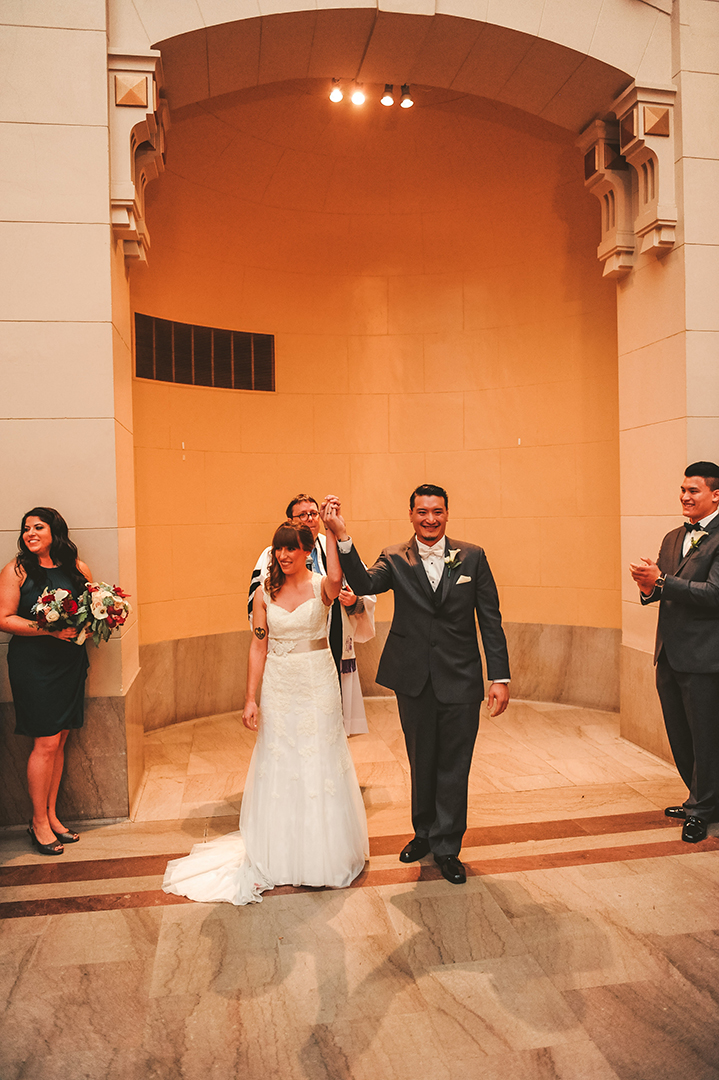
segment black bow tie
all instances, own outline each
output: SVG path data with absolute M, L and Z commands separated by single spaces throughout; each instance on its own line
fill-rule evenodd
M 692 523 L 687 521 L 683 523 L 685 528 L 687 532 L 700 531 L 704 531 L 702 526 L 698 523 Z

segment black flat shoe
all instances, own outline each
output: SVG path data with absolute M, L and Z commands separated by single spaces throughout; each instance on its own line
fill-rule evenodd
M 450 854 L 445 856 L 434 856 L 436 864 L 438 865 L 443 876 L 447 881 L 453 884 L 462 884 L 466 882 L 466 872 L 465 868 L 458 857 Z
M 58 832 L 54 829 L 53 831 L 56 837 L 62 844 L 69 844 L 78 842 L 80 838 L 80 834 L 71 832 Z
M 685 820 L 687 816 L 686 812 L 683 806 L 670 806 L 665 808 L 664 813 L 666 817 Z
M 705 839 L 707 835 L 707 822 L 694 816 L 689 816 L 686 820 L 682 832 L 682 840 L 689 843 L 696 843 Z
M 410 863 L 420 859 L 429 853 L 430 847 L 428 839 L 415 836 L 402 850 L 399 855 L 399 861 L 406 863 Z
M 63 854 L 64 850 L 63 846 L 57 841 L 53 844 L 44 845 L 40 843 L 35 834 L 31 824 L 27 828 L 34 848 L 41 854 L 51 856 L 58 856 Z

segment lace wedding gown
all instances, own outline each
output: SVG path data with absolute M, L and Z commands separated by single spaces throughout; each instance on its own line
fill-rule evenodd
M 365 812 L 344 729 L 339 687 L 331 651 L 308 644 L 326 640 L 327 614 L 321 599 L 321 576 L 312 575 L 314 596 L 289 613 L 265 595 L 268 617 L 269 645 L 263 680 L 259 731 L 249 770 L 240 815 L 240 831 L 194 846 L 189 856 L 168 863 L 162 889 L 200 901 L 224 901 L 239 905 L 262 900 L 261 892 L 281 884 L 345 887 L 362 871 L 369 851 Z

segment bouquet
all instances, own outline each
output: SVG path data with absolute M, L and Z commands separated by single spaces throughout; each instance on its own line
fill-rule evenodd
M 75 600 L 69 590 L 46 588 L 31 610 L 39 627 L 44 630 L 57 631 L 70 627 L 75 628 L 80 627 L 87 622 L 89 606 L 87 602 L 87 592 L 83 593 L 79 600 Z
M 85 608 L 85 623 L 76 640 L 80 646 L 90 636 L 97 647 L 101 641 L 107 641 L 113 629 L 124 625 L 132 609 L 127 599 L 129 595 L 116 585 L 112 586 L 104 582 L 88 582 L 84 593 L 80 600 L 80 606 Z

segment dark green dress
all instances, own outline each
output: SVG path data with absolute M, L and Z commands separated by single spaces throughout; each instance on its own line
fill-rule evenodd
M 9 677 L 16 714 L 16 734 L 34 737 L 53 736 L 66 729 L 83 727 L 84 689 L 88 662 L 86 646 L 48 636 L 28 637 L 13 635 L 8 646 L 8 658 Z M 20 600 L 17 615 L 31 621 L 34 617 L 31 611 L 42 590 L 27 578 L 20 589 Z M 58 568 L 46 568 L 47 587 L 67 589 L 77 600 L 78 592 L 64 571 Z

